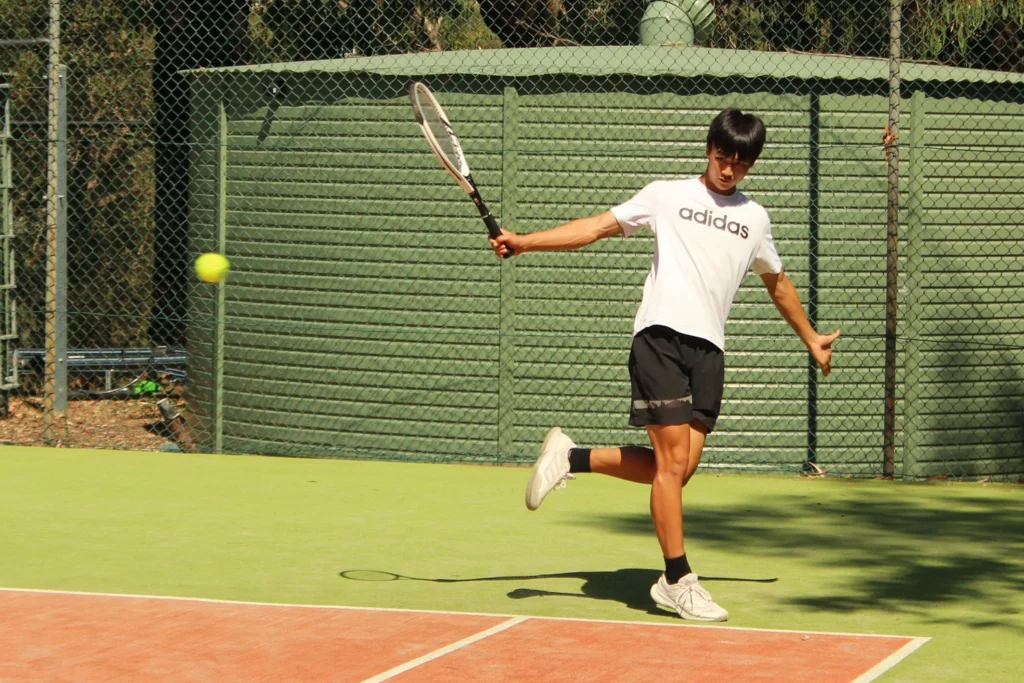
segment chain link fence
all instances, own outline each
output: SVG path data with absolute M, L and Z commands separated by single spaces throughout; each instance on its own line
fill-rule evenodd
M 1024 0 L 236 0 L 0 0 L 0 92 L 4 252 L 4 397 L 0 436 L 6 443 L 506 463 L 530 462 L 547 427 L 558 423 L 581 444 L 610 445 L 645 441 L 643 433 L 627 428 L 629 334 L 653 247 L 652 239 L 608 240 L 586 250 L 494 261 L 472 206 L 435 162 L 418 133 L 404 91 L 409 80 L 426 80 L 458 125 L 480 189 L 505 228 L 524 233 L 608 209 L 655 179 L 701 174 L 707 123 L 727 105 L 754 111 L 769 125 L 768 145 L 742 189 L 768 208 L 783 261 L 819 329 L 843 328 L 830 379 L 822 380 L 754 277 L 738 293 L 727 332 L 729 352 L 723 415 L 702 467 L 809 472 L 810 463 L 839 476 L 1021 480 L 1024 468 L 1024 42 Z M 202 284 L 191 271 L 195 257 L 210 250 L 227 254 L 233 269 L 224 285 Z

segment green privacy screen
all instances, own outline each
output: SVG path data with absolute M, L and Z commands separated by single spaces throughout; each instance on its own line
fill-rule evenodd
M 626 426 L 630 386 L 626 366 L 633 318 L 654 248 L 650 235 L 610 239 L 578 252 L 531 254 L 500 262 L 491 253 L 474 207 L 431 156 L 416 126 L 404 91 L 411 78 L 429 83 L 455 123 L 483 195 L 506 228 L 525 233 L 605 210 L 657 178 L 696 176 L 703 170 L 707 124 L 729 105 L 760 114 L 769 128 L 768 144 L 742 189 L 769 209 L 782 261 L 821 330 L 844 329 L 830 379 L 809 372 L 807 355 L 752 274 L 737 296 L 727 330 L 727 371 L 723 415 L 705 453 L 710 467 L 796 471 L 810 455 L 831 473 L 873 477 L 882 473 L 886 258 L 886 167 L 880 140 L 889 115 L 885 61 L 676 47 L 580 48 L 514 50 L 497 59 L 488 50 L 391 56 L 192 72 L 191 251 L 224 251 L 233 264 L 228 282 L 192 290 L 188 355 L 192 419 L 208 451 L 510 463 L 531 462 L 546 430 L 557 423 L 582 445 L 646 443 L 646 434 Z M 1021 473 L 1019 350 L 998 342 L 1021 318 L 1023 276 L 1006 265 L 1024 263 L 1024 252 L 1015 241 L 1024 132 L 1020 76 L 904 63 L 903 127 L 900 343 L 896 475 Z M 971 405 L 984 407 L 986 421 L 973 420 Z M 998 159 L 988 151 L 993 138 L 1001 142 Z

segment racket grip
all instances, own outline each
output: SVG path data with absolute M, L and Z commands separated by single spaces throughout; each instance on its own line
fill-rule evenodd
M 481 216 L 488 230 L 488 232 L 491 238 L 498 238 L 502 233 L 500 227 L 484 204 L 480 201 L 477 205 L 480 210 Z M 507 252 L 503 256 L 503 258 L 508 258 L 513 255 L 513 251 L 506 245 Z
M 492 238 L 498 238 L 501 234 L 501 229 L 491 214 L 488 213 L 482 216 L 484 222 L 488 229 L 489 236 Z
M 471 178 L 467 177 L 473 190 L 469 194 L 488 230 L 490 238 L 497 238 L 502 234 L 500 227 L 491 214 L 487 206 L 482 199 Z M 512 250 L 506 246 L 507 251 L 502 258 L 510 258 L 513 254 Z

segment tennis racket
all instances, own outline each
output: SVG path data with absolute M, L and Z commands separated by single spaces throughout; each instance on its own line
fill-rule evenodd
M 469 166 L 462 149 L 461 144 L 440 104 L 426 85 L 420 82 L 412 82 L 408 90 L 417 122 L 430 148 L 446 170 L 467 193 L 477 208 L 490 236 L 495 238 L 501 235 L 501 230 L 482 198 L 472 178 Z M 505 258 L 512 255 L 510 249 Z

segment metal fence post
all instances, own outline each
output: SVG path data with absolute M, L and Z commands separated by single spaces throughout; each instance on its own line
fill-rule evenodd
M 50 0 L 48 112 L 48 148 L 47 199 L 46 302 L 45 325 L 46 347 L 44 402 L 44 441 L 51 443 L 59 441 L 54 429 L 63 430 L 67 406 L 67 379 L 66 348 L 67 344 L 66 251 L 66 156 L 67 146 L 66 67 L 61 64 L 60 45 L 61 6 L 59 0 Z
M 807 316 L 812 326 L 817 328 L 818 318 L 819 233 L 820 183 L 820 96 L 816 89 L 809 95 L 809 176 L 810 180 L 808 202 L 808 275 Z M 818 399 L 818 366 L 812 355 L 808 354 L 807 439 L 807 455 L 802 470 L 808 473 L 817 471 Z
M 895 467 L 896 354 L 898 277 L 898 242 L 899 158 L 898 153 L 900 101 L 900 62 L 901 0 L 890 0 L 889 108 L 889 118 L 888 131 L 890 136 L 885 147 L 888 169 L 886 301 L 884 399 L 883 477 L 893 477 Z
M 502 261 L 499 279 L 500 292 L 499 353 L 499 406 L 497 452 L 498 461 L 511 460 L 515 450 L 515 344 L 515 258 Z M 505 87 L 502 99 L 503 119 L 502 131 L 504 152 L 502 162 L 501 205 L 501 221 L 503 225 L 514 225 L 517 218 L 516 209 L 516 142 L 519 131 L 519 94 L 516 87 Z
M 2 278 L 0 282 L 0 323 L 0 387 L 0 418 L 5 419 L 9 416 L 9 391 L 17 387 L 17 365 L 13 362 L 14 350 L 17 338 L 14 298 L 15 277 L 12 241 L 14 237 L 12 212 L 13 170 L 10 152 L 11 129 L 10 122 L 10 102 L 6 75 L 0 73 L 0 226 L 2 245 Z

